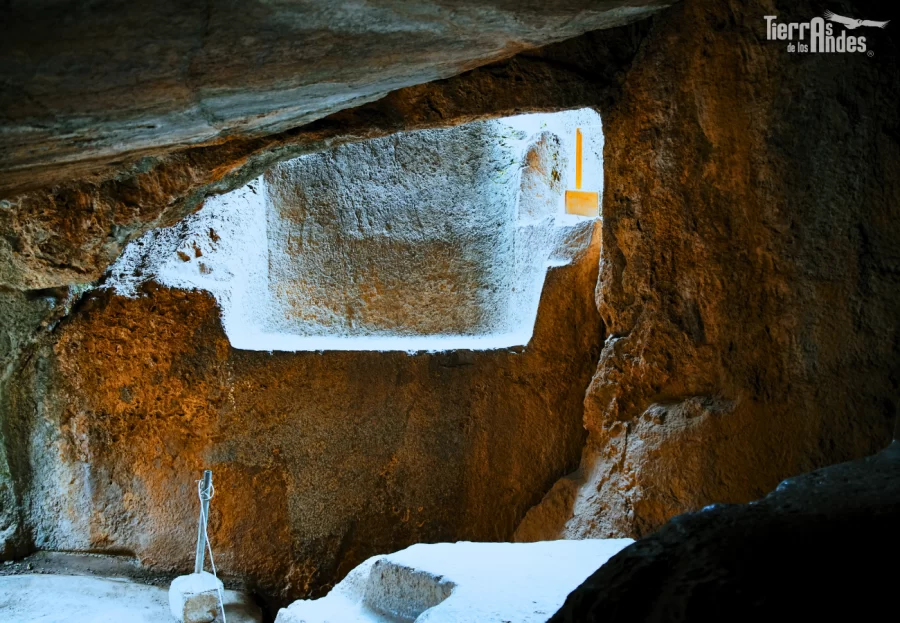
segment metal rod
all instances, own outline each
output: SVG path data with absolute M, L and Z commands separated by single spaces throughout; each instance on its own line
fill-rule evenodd
M 196 549 L 194 573 L 202 573 L 205 560 L 206 542 L 205 544 L 209 508 L 211 485 L 212 487 L 212 474 L 211 470 L 205 470 L 199 491 L 200 495 L 201 511 L 199 520 L 197 544 Z

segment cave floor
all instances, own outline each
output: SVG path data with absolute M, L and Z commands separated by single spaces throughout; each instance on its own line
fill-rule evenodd
M 99 621 L 128 621 L 132 623 L 157 623 L 174 621 L 169 611 L 167 588 L 138 583 L 128 579 L 66 575 L 23 574 L 0 576 L 0 620 L 13 622 L 70 623 L 95 623 Z M 262 620 L 258 606 L 246 594 L 228 589 L 225 593 L 225 610 L 228 623 L 258 623 Z

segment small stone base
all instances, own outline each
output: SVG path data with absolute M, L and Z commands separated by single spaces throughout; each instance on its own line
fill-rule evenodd
M 171 613 L 176 619 L 185 623 L 212 623 L 217 620 L 220 611 L 219 590 L 224 588 L 223 583 L 210 573 L 203 572 L 178 577 L 172 583 L 169 590 L 169 602 Z

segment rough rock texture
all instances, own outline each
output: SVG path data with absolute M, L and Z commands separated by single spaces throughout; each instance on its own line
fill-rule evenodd
M 900 82 L 896 28 L 866 31 L 872 54 L 789 54 L 783 41 L 766 41 L 764 15 L 780 15 L 780 21 L 806 21 L 826 9 L 825 3 L 719 2 L 685 0 L 659 17 L 627 76 L 621 98 L 603 112 L 606 139 L 603 250 L 597 300 L 609 334 L 585 402 L 585 423 L 590 433 L 580 470 L 557 484 L 544 503 L 525 518 L 518 539 L 649 534 L 675 515 L 716 502 L 743 502 L 760 497 L 785 477 L 876 452 L 889 442 L 900 402 L 900 245 L 896 244 L 900 214 Z M 887 19 L 892 15 L 877 3 L 858 2 L 844 12 Z
M 29 0 L 6 3 L 2 31 L 3 88 L 0 93 L 3 129 L 0 153 L 0 186 L 57 182 L 84 174 L 100 164 L 191 145 L 218 143 L 231 137 L 273 134 L 379 98 L 396 89 L 445 78 L 525 50 L 643 18 L 674 0 L 571 0 L 549 3 L 539 0 L 496 0 L 488 3 L 465 0 L 371 1 L 271 3 L 259 1 L 200 4 L 183 0 L 160 0 L 151 4 L 115 1 L 93 2 L 86 6 L 70 1 Z
M 36 341 L 62 317 L 70 310 L 71 305 L 80 294 L 78 289 L 59 288 L 54 290 L 25 292 L 0 290 L 0 386 L 0 559 L 8 559 L 26 554 L 28 550 L 28 543 L 23 532 L 24 522 L 21 505 L 23 491 L 14 476 L 22 467 L 15 461 L 21 458 L 18 447 L 8 446 L 10 438 L 22 434 L 12 432 L 21 423 L 8 412 L 8 395 L 11 387 L 18 382 L 19 367 L 23 357 L 27 357 Z
M 525 158 L 526 165 L 522 171 L 521 182 L 521 196 L 518 206 L 518 218 L 523 220 L 528 219 L 538 219 L 554 213 L 556 209 L 556 198 L 565 191 L 565 185 L 561 171 L 569 170 L 569 160 L 567 152 L 562 149 L 559 137 L 551 132 L 543 132 L 528 149 Z
M 589 243 L 595 220 L 565 216 L 563 209 L 563 190 L 560 182 L 568 171 L 550 155 L 538 159 L 530 145 L 545 136 L 572 147 L 577 125 L 595 123 L 592 134 L 600 135 L 599 116 L 590 109 L 545 115 L 526 115 L 472 123 L 453 128 L 412 132 L 341 147 L 281 163 L 269 170 L 259 185 L 266 198 L 268 256 L 262 258 L 271 303 L 255 312 L 269 332 L 310 336 L 395 338 L 405 336 L 446 338 L 431 348 L 480 348 L 473 340 L 457 341 L 461 336 L 480 337 L 502 347 L 526 344 L 530 339 L 547 265 L 566 263 Z M 522 209 L 538 201 L 545 203 L 543 210 Z M 385 349 L 357 341 L 356 349 Z M 599 152 L 591 163 L 599 169 Z
M 21 436 L 11 440 L 27 467 L 21 475 L 34 545 L 39 549 L 133 551 L 148 568 L 186 570 L 192 562 L 197 503 L 194 479 L 205 466 L 213 469 L 217 488 L 212 504 L 210 534 L 220 572 L 246 578 L 264 592 L 290 598 L 320 592 L 367 557 L 418 542 L 509 539 L 522 516 L 560 476 L 575 467 L 584 441 L 582 399 L 602 341 L 601 325 L 591 294 L 599 264 L 599 232 L 591 251 L 574 264 L 549 271 L 533 340 L 526 349 L 436 354 L 357 352 L 264 353 L 232 350 L 222 330 L 215 301 L 207 294 L 150 287 L 142 298 L 128 299 L 107 291 L 91 292 L 26 365 L 11 400 Z
M 268 190 L 269 290 L 278 307 L 271 321 L 280 332 L 383 335 L 476 334 L 505 331 L 515 275 L 515 177 L 511 171 L 518 168 L 489 147 L 503 139 L 491 135 L 491 122 L 480 122 L 449 130 L 416 132 L 340 148 L 277 165 L 265 175 Z
M 34 190 L 16 183 L 0 207 L 0 284 L 27 290 L 95 280 L 132 237 L 195 211 L 206 196 L 236 188 L 278 162 L 345 142 L 525 111 L 596 105 L 606 117 L 603 259 L 597 302 L 611 334 L 600 356 L 590 350 L 600 330 L 587 297 L 591 268 L 581 265 L 552 272 L 534 342 L 524 354 L 501 352 L 425 355 L 344 353 L 281 355 L 232 351 L 223 335 L 212 297 L 157 288 L 135 301 L 94 293 L 20 368 L 3 391 L 3 432 L 14 492 L 34 522 L 27 537 L 38 547 L 135 551 L 150 566 L 187 565 L 194 503 L 190 474 L 210 463 L 232 488 L 220 489 L 213 539 L 230 545 L 222 566 L 287 595 L 323 588 L 369 554 L 424 540 L 508 538 L 520 516 L 579 451 L 578 402 L 591 370 L 597 370 L 583 406 L 589 441 L 579 471 L 560 481 L 520 527 L 518 537 L 647 535 L 674 515 L 713 503 L 755 499 L 789 475 L 872 452 L 887 443 L 899 403 L 900 361 L 897 330 L 900 295 L 898 67 L 896 28 L 866 30 L 872 54 L 791 55 L 782 42 L 766 42 L 764 14 L 802 22 L 836 3 L 688 0 L 659 15 L 648 38 L 643 23 L 582 38 L 438 82 L 402 89 L 380 100 L 277 135 L 233 140 L 122 164 L 120 169 Z M 879 2 L 840 3 L 840 12 L 878 20 L 892 17 Z
M 219 304 L 223 327 L 231 345 L 237 349 L 269 351 L 491 349 L 526 345 L 531 338 L 547 267 L 567 264 L 589 247 L 596 221 L 564 214 L 562 185 L 550 189 L 547 183 L 566 175 L 554 162 L 542 163 L 529 156 L 533 143 L 550 134 L 562 145 L 573 143 L 577 125 L 594 125 L 588 135 L 600 133 L 599 116 L 591 109 L 556 113 L 525 115 L 397 135 L 339 147 L 282 163 L 242 188 L 207 200 L 202 208 L 172 227 L 153 230 L 129 245 L 108 271 L 103 286 L 132 297 L 141 283 L 152 280 L 171 288 L 208 290 Z M 517 204 L 528 203 L 538 194 L 548 207 L 542 215 L 517 213 Z M 591 173 L 601 170 L 600 151 L 591 150 Z
M 257 176 L 274 163 L 334 145 L 416 128 L 443 127 L 475 119 L 528 111 L 578 107 L 590 102 L 610 100 L 648 25 L 640 23 L 631 26 L 595 33 L 451 79 L 400 90 L 375 103 L 330 117 L 300 129 L 259 139 L 235 140 L 220 146 L 199 148 L 122 167 L 113 177 L 94 176 L 53 187 L 44 188 L 0 204 L 0 282 L 24 288 L 89 281 L 98 277 L 129 239 L 150 228 L 170 223 L 199 207 L 207 194 L 225 192 Z M 30 465 L 42 463 L 44 447 L 32 448 L 32 437 L 51 434 L 49 423 L 34 431 L 34 409 L 49 382 L 45 377 L 49 361 L 36 366 L 28 353 L 18 348 L 5 352 L 4 373 L 17 391 L 13 402 L 5 384 L 0 385 L 0 425 L 3 449 L 12 451 L 1 460 L 0 489 L 5 500 L 2 507 L 3 557 L 20 555 L 36 545 L 23 523 L 30 511 L 20 505 L 33 480 Z M 27 327 L 17 340 L 27 342 L 54 323 L 31 318 L 27 308 L 42 300 L 43 290 L 25 294 L 11 291 L 3 309 L 3 328 Z M 584 340 L 591 341 L 600 327 L 589 329 Z M 19 370 L 23 360 L 32 363 L 28 371 Z M 48 482 L 38 482 L 38 487 L 52 487 L 52 473 Z M 69 513 L 68 505 L 62 505 L 59 516 Z M 69 307 L 56 303 L 64 313 Z M 568 458 L 571 448 L 561 450 Z M 582 391 L 573 385 L 573 395 Z
M 785 481 L 763 500 L 746 505 L 718 505 L 696 513 L 679 516 L 656 533 L 622 550 L 571 594 L 550 623 L 597 623 L 715 621 L 879 620 L 896 608 L 896 574 L 889 571 L 900 554 L 900 542 L 892 537 L 900 520 L 900 442 L 894 442 L 889 448 L 872 457 L 827 468 Z
M 336 145 L 410 130 L 457 125 L 474 120 L 542 110 L 549 111 L 590 106 L 611 99 L 647 27 L 647 22 L 595 33 L 441 81 L 400 89 L 373 103 L 342 112 L 284 133 L 249 139 L 235 139 L 219 145 L 195 148 L 120 164 L 113 173 L 85 173 L 80 178 L 22 193 L 9 186 L 0 196 L 0 242 L 0 285 L 21 289 L 44 288 L 95 281 L 130 240 L 153 228 L 171 225 L 198 208 L 206 196 L 233 190 L 260 175 L 275 163 Z

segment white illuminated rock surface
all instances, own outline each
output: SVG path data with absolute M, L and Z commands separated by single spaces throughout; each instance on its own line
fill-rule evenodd
M 588 248 L 596 219 L 565 215 L 564 189 L 574 187 L 574 139 L 576 126 L 585 133 L 585 188 L 602 190 L 602 135 L 598 113 L 586 109 L 550 114 L 532 114 L 479 122 L 453 128 L 405 133 L 341 147 L 281 163 L 240 190 L 208 199 L 202 209 L 171 228 L 153 230 L 129 245 L 109 271 L 106 285 L 127 296 L 138 295 L 140 283 L 151 279 L 174 288 L 208 290 L 218 301 L 226 334 L 234 348 L 266 351 L 387 350 L 417 351 L 482 350 L 524 346 L 530 341 L 547 270 L 574 262 Z
M 525 623 L 546 621 L 556 612 L 571 592 L 611 557 L 634 541 L 628 539 L 564 540 L 531 543 L 474 543 L 470 542 L 418 544 L 396 553 L 371 558 L 356 568 L 325 597 L 317 600 L 300 600 L 279 612 L 275 623 L 386 623 L 400 621 L 414 621 L 418 623 L 497 623 L 508 622 Z
M 55 575 L 14 575 L 0 577 L 0 621 L 14 623 L 167 623 L 174 622 L 170 610 L 167 587 L 152 586 L 121 579 Z M 259 623 L 262 619 L 259 609 L 250 597 L 240 592 L 224 590 L 226 616 L 228 623 Z

